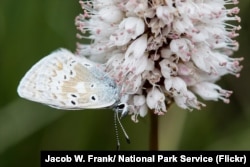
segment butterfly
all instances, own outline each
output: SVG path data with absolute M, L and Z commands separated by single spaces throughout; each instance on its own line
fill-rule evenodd
M 119 98 L 119 90 L 114 81 L 108 75 L 98 68 L 96 64 L 87 59 L 83 57 L 77 56 L 65 49 L 60 49 L 45 57 L 36 63 L 26 74 L 22 79 L 18 87 L 18 93 L 20 96 L 29 100 L 42 103 L 58 109 L 77 109 L 100 108 L 111 106 L 117 102 Z
M 17 91 L 20 97 L 33 101 L 45 104 L 54 108 L 66 110 L 96 109 L 99 108 L 111 108 L 115 111 L 115 115 L 118 119 L 118 121 L 126 135 L 126 133 L 123 128 L 118 117 L 118 113 L 121 113 L 121 117 L 125 116 L 128 112 L 128 108 L 126 103 L 120 103 L 120 89 L 112 78 L 102 69 L 100 65 L 93 62 L 84 57 L 75 55 L 66 49 L 59 49 L 46 56 L 36 63 L 25 75 L 21 80 L 18 86 Z

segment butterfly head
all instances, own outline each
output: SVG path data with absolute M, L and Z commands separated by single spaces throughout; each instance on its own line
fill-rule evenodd
M 128 105 L 125 103 L 118 103 L 116 104 L 115 104 L 114 108 L 113 108 L 115 112 L 122 114 L 121 115 L 120 119 L 121 118 L 122 118 L 128 114 L 129 110 L 128 109 Z

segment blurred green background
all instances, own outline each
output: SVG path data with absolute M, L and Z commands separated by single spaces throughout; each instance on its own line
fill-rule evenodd
M 75 35 L 77 31 L 74 24 L 74 18 L 82 11 L 77 0 L 24 0 L 20 1 L 14 0 L 0 0 L 0 93 L 0 167 L 7 167 L 23 166 L 30 167 L 39 166 L 40 160 L 40 150 L 115 150 L 116 145 L 113 122 L 113 112 L 109 110 L 61 111 L 19 98 L 16 91 L 17 86 L 20 80 L 28 69 L 36 62 L 43 57 L 59 47 L 64 47 L 74 51 L 75 47 L 76 39 Z M 240 3 L 241 10 L 240 15 L 242 19 L 240 35 L 238 39 L 240 43 L 240 50 L 233 56 L 246 58 L 243 62 L 244 67 L 239 78 L 232 76 L 226 76 L 220 81 L 220 85 L 224 88 L 234 91 L 229 105 L 222 102 L 206 102 L 207 107 L 200 111 L 196 111 L 191 112 L 178 109 L 175 105 L 171 107 L 166 115 L 159 117 L 159 134 L 160 150 L 250 150 L 250 91 L 249 78 L 250 67 L 249 65 L 250 23 L 249 15 L 250 1 L 245 0 Z M 149 116 L 145 116 L 138 124 L 133 123 L 128 116 L 122 120 L 123 124 L 131 138 L 131 144 L 126 143 L 122 133 L 120 133 L 121 143 L 121 150 L 149 150 L 149 126 L 150 128 Z

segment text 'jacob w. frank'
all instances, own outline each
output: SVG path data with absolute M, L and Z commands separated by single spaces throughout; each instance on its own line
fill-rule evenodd
M 89 155 L 85 156 L 81 154 L 76 155 L 72 156 L 72 157 L 68 155 L 62 156 L 54 156 L 48 155 L 45 160 L 45 162 L 49 163 L 50 162 L 85 162 L 85 158 L 87 157 L 87 162 L 115 162 L 116 160 L 116 155 L 108 155 L 103 157 L 99 156 Z

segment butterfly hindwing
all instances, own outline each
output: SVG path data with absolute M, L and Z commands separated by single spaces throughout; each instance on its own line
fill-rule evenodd
M 118 91 L 116 85 L 113 80 L 109 77 L 92 62 L 85 58 L 77 56 L 65 49 L 61 49 L 56 51 L 45 57 L 35 64 L 26 74 L 21 81 L 18 87 L 18 94 L 22 97 L 34 101 L 46 104 L 55 108 L 64 109 L 73 109 L 96 108 L 107 107 L 113 105 L 117 101 L 117 97 Z

